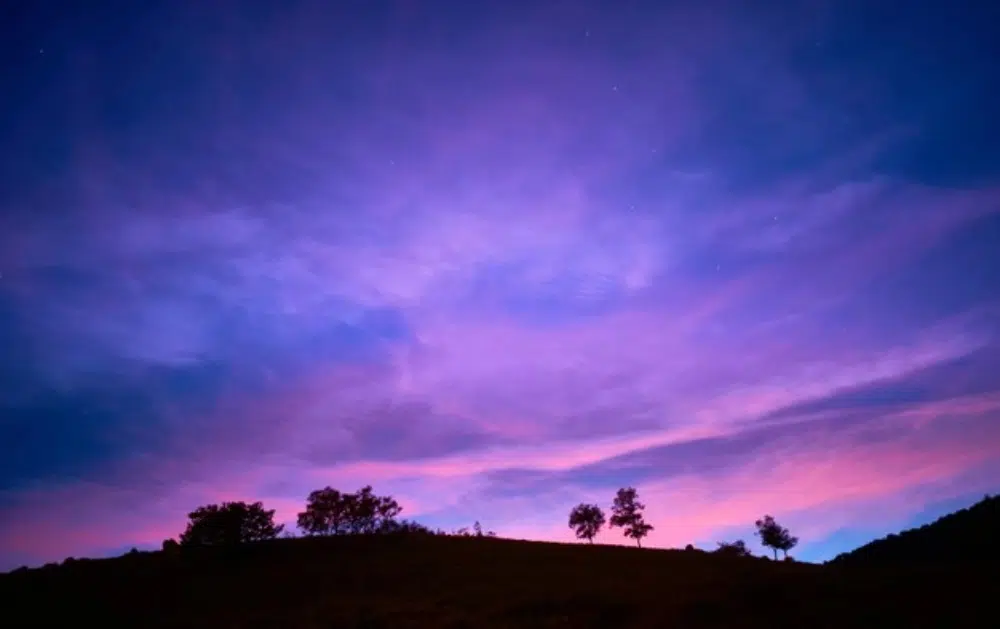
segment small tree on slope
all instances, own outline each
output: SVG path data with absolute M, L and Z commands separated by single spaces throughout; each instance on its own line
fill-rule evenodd
M 789 550 L 796 546 L 798 542 L 798 538 L 791 536 L 789 530 L 779 525 L 771 515 L 766 515 L 754 523 L 757 529 L 755 535 L 761 539 L 762 545 L 773 550 L 774 554 L 774 559 L 777 560 L 777 554 L 779 550 L 783 552 L 786 558 Z
M 632 487 L 618 489 L 612 508 L 612 515 L 608 524 L 612 527 L 622 527 L 625 536 L 636 540 L 637 544 L 641 549 L 641 539 L 647 535 L 654 527 L 644 521 L 642 511 L 646 506 L 638 501 L 637 490 Z
M 593 543 L 593 538 L 598 534 L 605 523 L 605 515 L 598 505 L 581 503 L 572 509 L 569 515 L 569 527 L 574 529 L 577 539 L 587 539 L 589 543 Z

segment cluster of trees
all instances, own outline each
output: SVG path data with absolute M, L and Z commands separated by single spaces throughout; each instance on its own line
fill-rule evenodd
M 787 553 L 798 544 L 798 538 L 791 535 L 788 529 L 779 525 L 771 515 L 766 515 L 761 519 L 757 520 L 755 523 L 756 530 L 755 535 L 760 538 L 762 545 L 772 550 L 776 560 L 778 551 L 782 551 L 786 559 L 788 557 Z
M 640 548 L 641 541 L 654 527 L 645 521 L 643 514 L 645 505 L 638 500 L 637 490 L 632 487 L 618 489 L 611 507 L 611 519 L 607 520 L 604 512 L 599 505 L 583 503 L 576 506 L 570 511 L 568 523 L 578 539 L 585 539 L 591 544 L 607 522 L 611 528 L 621 528 L 624 536 L 635 540 Z M 778 551 L 782 551 L 787 559 L 787 552 L 797 545 L 798 539 L 790 534 L 789 530 L 779 525 L 770 514 L 755 522 L 756 531 L 755 535 L 759 537 L 763 546 L 772 550 L 776 560 Z M 743 539 L 733 542 L 720 542 L 715 552 L 732 556 L 751 556 L 751 552 Z
M 622 528 L 624 536 L 636 540 L 638 546 L 641 547 L 641 539 L 647 536 L 655 528 L 644 520 L 643 512 L 645 505 L 638 500 L 638 492 L 634 487 L 620 488 L 613 501 L 611 509 L 612 515 L 608 523 L 611 528 Z M 569 525 L 579 539 L 587 539 L 591 544 L 606 522 L 605 515 L 599 505 L 582 503 L 572 509 L 569 515 Z
M 329 486 L 311 492 L 307 497 L 305 509 L 297 515 L 297 528 L 306 536 L 394 534 L 419 534 L 494 537 L 496 533 L 484 531 L 478 521 L 471 530 L 464 528 L 448 533 L 440 529 L 433 530 L 419 523 L 399 518 L 403 509 L 393 497 L 377 495 L 369 484 L 352 493 L 342 492 Z M 227 546 L 293 535 L 274 521 L 275 510 L 265 508 L 261 502 L 225 502 L 201 506 L 188 514 L 189 520 L 178 541 L 165 540 L 163 550 L 172 550 L 182 546 Z M 609 520 L 599 505 L 582 503 L 573 508 L 569 515 L 569 526 L 575 531 L 576 537 L 592 543 L 607 523 L 610 528 L 621 528 L 624 536 L 635 540 L 641 549 L 641 541 L 655 528 L 644 519 L 644 507 L 634 486 L 618 489 L 613 501 Z M 769 514 L 755 522 L 757 536 L 763 546 L 772 550 L 776 560 L 779 550 L 786 555 L 799 542 Z M 715 552 L 733 556 L 748 556 L 752 553 L 742 539 L 732 542 L 720 542 Z
M 771 515 L 766 515 L 755 522 L 756 529 L 755 534 L 760 540 L 763 547 L 772 549 L 776 561 L 778 551 L 782 551 L 786 560 L 790 559 L 787 553 L 798 544 L 798 538 L 791 535 L 788 529 L 779 525 Z M 718 554 L 737 557 L 748 557 L 753 555 L 743 539 L 732 542 L 719 542 L 715 552 Z
M 495 537 L 494 531 L 484 531 L 478 520 L 471 530 L 464 528 L 448 533 L 440 529 L 433 530 L 416 522 L 399 519 L 403 508 L 390 496 L 378 496 L 369 484 L 353 493 L 342 492 L 331 487 L 315 490 L 308 495 L 305 510 L 297 515 L 297 528 L 306 536 L 393 534 L 420 534 Z M 272 539 L 293 535 L 274 521 L 275 509 L 265 509 L 261 502 L 225 502 L 201 506 L 188 514 L 189 521 L 178 542 L 171 539 L 164 542 L 163 549 L 167 551 L 182 546 L 225 546 Z

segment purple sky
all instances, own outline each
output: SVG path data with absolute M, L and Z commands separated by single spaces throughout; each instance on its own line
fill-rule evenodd
M 287 3 L 110 2 L 98 9 L 16 1 L 2 22 L 0 210 L 0 569 L 158 545 L 183 529 L 188 510 L 220 500 L 262 500 L 291 523 L 310 490 L 329 485 L 351 491 L 367 483 L 400 499 L 406 517 L 450 529 L 479 521 L 502 536 L 569 541 L 568 512 L 579 501 L 609 505 L 617 487 L 636 486 L 654 529 L 647 545 L 713 547 L 719 539 L 752 538 L 752 521 L 769 512 L 803 540 L 795 556 L 820 561 L 877 536 L 930 520 L 1000 488 L 1000 104 L 998 10 L 979 3 L 741 2 L 344 2 Z M 615 530 L 597 541 L 629 543 Z

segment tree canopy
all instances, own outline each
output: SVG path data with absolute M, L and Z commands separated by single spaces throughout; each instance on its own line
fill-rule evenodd
M 379 496 L 374 493 L 372 486 L 366 485 L 354 493 L 344 493 L 329 486 L 312 492 L 308 496 L 305 511 L 298 514 L 297 525 L 306 535 L 369 534 L 379 532 L 389 532 L 397 527 L 396 518 L 403 510 L 397 501 L 390 496 Z
M 647 535 L 655 527 L 645 522 L 642 512 L 646 506 L 638 501 L 637 489 L 629 487 L 618 490 L 612 506 L 612 515 L 609 523 L 611 527 L 621 527 L 625 536 L 636 540 L 638 546 L 641 547 L 641 539 Z
M 605 514 L 598 505 L 582 503 L 573 508 L 569 515 L 569 527 L 574 529 L 575 534 L 578 539 L 587 539 L 589 543 L 593 543 L 593 538 L 598 534 L 605 523 Z
M 775 560 L 779 550 L 783 552 L 786 557 L 789 550 L 796 546 L 798 542 L 798 538 L 791 535 L 788 529 L 779 525 L 771 515 L 766 515 L 754 523 L 757 529 L 755 535 L 760 538 L 762 545 L 773 550 Z
M 274 510 L 265 510 L 261 502 L 248 503 L 240 501 L 205 505 L 189 513 L 189 521 L 185 530 L 180 537 L 180 546 L 215 546 L 230 545 L 276 538 L 284 529 L 283 525 L 274 525 Z

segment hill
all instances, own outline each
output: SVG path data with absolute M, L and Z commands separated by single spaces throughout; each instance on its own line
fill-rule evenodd
M 699 551 L 659 550 L 583 544 L 556 544 L 498 539 L 427 536 L 346 536 L 326 538 L 283 539 L 214 551 L 136 553 L 107 560 L 72 560 L 57 566 L 0 575 L 0 595 L 5 602 L 0 623 L 9 627 L 84 625 L 90 626 L 223 628 L 268 627 L 324 629 L 393 627 L 477 628 L 502 627 L 933 627 L 982 626 L 988 608 L 1000 593 L 1000 583 L 982 578 L 959 566 L 867 573 L 857 570 L 756 558 L 725 557 Z
M 876 562 L 900 563 L 907 562 L 1000 561 L 1000 548 L 997 544 L 997 535 L 1000 531 L 1000 497 L 987 497 L 972 506 L 944 516 L 931 523 L 874 541 L 835 558 L 830 564 L 870 564 Z

